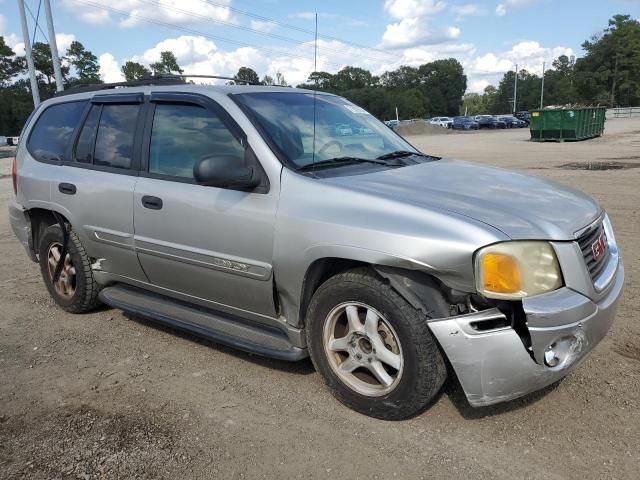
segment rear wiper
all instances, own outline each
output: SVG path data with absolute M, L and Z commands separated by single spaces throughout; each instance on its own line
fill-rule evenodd
M 357 163 L 370 163 L 388 166 L 394 166 L 396 165 L 391 165 L 387 162 L 383 161 L 385 159 L 368 159 L 356 157 L 343 156 L 345 157 L 336 157 L 315 162 L 298 168 L 297 171 L 307 171 L 312 170 L 317 167 L 323 168 L 335 166 L 346 165 Z

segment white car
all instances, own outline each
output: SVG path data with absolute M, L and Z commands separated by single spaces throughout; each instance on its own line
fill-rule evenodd
M 430 119 L 429 123 L 433 125 L 438 125 L 443 127 L 448 128 L 452 125 L 453 121 L 453 119 L 449 117 L 432 117 L 434 118 Z

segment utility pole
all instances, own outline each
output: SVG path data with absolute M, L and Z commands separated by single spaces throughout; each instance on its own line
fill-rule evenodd
M 515 68 L 515 73 L 514 90 L 513 107 L 513 111 L 514 115 L 516 113 L 517 105 L 517 84 L 518 66 L 516 63 Z
M 395 109 L 396 115 L 396 119 L 398 123 L 399 121 L 398 107 L 396 105 Z
M 541 88 L 540 105 L 540 109 L 544 108 L 543 107 L 544 89 L 544 84 L 545 66 L 545 62 L 543 62 L 542 67 L 542 79 Z
M 47 22 L 49 41 L 56 83 L 57 91 L 59 92 L 64 90 L 63 81 L 61 71 L 60 61 L 58 53 L 57 44 L 53 21 L 50 3 L 50 0 L 44 0 L 45 11 Z
M 25 49 L 25 54 L 29 73 L 32 96 L 33 98 L 34 108 L 40 104 L 40 99 L 37 80 L 32 55 L 29 31 L 26 16 L 24 0 L 18 0 L 18 3 L 21 20 L 21 24 Z

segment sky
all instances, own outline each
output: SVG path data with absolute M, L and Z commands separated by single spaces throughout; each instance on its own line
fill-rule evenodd
M 582 56 L 581 43 L 604 29 L 612 16 L 621 12 L 640 19 L 640 0 L 325 0 L 319 1 L 289 0 L 97 0 L 51 0 L 59 51 L 63 54 L 73 40 L 78 40 L 99 58 L 101 76 L 106 82 L 122 81 L 120 67 L 130 59 L 147 65 L 159 59 L 161 50 L 173 51 L 185 73 L 233 76 L 241 66 L 250 66 L 261 76 L 283 74 L 287 82 L 294 85 L 304 82 L 314 69 L 314 33 L 316 12 L 318 18 L 317 69 L 334 73 L 346 65 L 362 67 L 377 75 L 402 65 L 417 66 L 436 59 L 454 57 L 461 62 L 468 76 L 468 92 L 480 92 L 489 84 L 497 84 L 504 73 L 516 66 L 540 74 L 543 62 L 550 64 L 559 54 Z M 24 52 L 17 0 L 0 0 L 0 34 L 19 55 Z M 36 30 L 36 41 L 44 41 L 47 30 L 43 7 L 38 21 L 43 31 Z M 27 8 L 37 17 L 39 0 L 26 0 Z M 27 12 L 32 38 L 35 23 Z

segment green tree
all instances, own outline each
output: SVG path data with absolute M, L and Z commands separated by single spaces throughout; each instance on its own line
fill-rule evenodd
M 176 58 L 174 54 L 170 51 L 163 51 L 160 55 L 161 57 L 159 62 L 152 63 L 150 66 L 152 70 L 154 75 L 171 74 L 173 73 L 182 74 L 183 70 L 179 66 Z
M 32 47 L 32 55 L 35 69 L 40 80 L 46 80 L 46 85 L 49 86 L 54 83 L 54 74 L 53 63 L 49 44 L 40 42 L 35 42 Z M 61 69 L 63 80 L 69 76 L 70 67 L 63 61 L 65 57 L 60 58 L 62 64 Z M 47 91 L 52 89 L 46 88 Z
M 96 83 L 100 82 L 99 69 L 99 65 L 97 57 L 91 52 L 85 49 L 82 43 L 78 41 L 73 41 L 70 46 L 66 55 L 69 62 L 74 68 L 80 82 L 85 83 Z
M 277 71 L 276 74 L 276 85 L 285 86 L 287 86 L 287 82 L 283 74 L 279 71 Z
M 273 77 L 270 76 L 265 74 L 262 79 L 261 82 L 263 85 L 274 85 L 274 81 Z
M 152 75 L 152 72 L 143 65 L 137 62 L 128 61 L 121 67 L 121 71 L 126 81 L 134 81 L 143 79 Z
M 237 83 L 259 84 L 260 80 L 258 74 L 252 69 L 248 67 L 240 67 L 234 78 Z
M 21 69 L 22 65 L 20 59 L 15 59 L 15 53 L 5 42 L 4 37 L 0 36 L 0 87 L 5 86 L 9 80 L 11 80 Z
M 576 87 L 581 99 L 591 103 L 607 103 L 611 107 L 624 104 L 629 105 L 637 105 L 640 101 L 640 22 L 629 15 L 616 15 L 608 21 L 608 26 L 601 35 L 597 35 L 581 44 L 587 55 L 576 61 Z
M 357 67 L 346 66 L 334 75 L 332 77 L 332 86 L 340 91 L 352 89 L 356 89 L 368 87 L 373 85 L 373 77 L 370 71 Z

